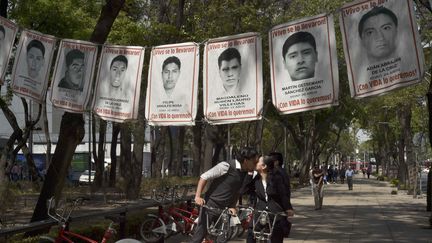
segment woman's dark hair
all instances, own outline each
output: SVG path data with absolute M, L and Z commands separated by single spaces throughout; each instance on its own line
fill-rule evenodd
M 274 165 L 276 160 L 274 156 L 271 156 L 267 155 L 263 157 L 263 161 L 265 165 L 266 165 L 268 169 L 267 182 L 267 192 L 269 195 L 272 194 L 277 194 L 276 184 L 275 179 L 275 175 L 279 172 L 275 169 Z

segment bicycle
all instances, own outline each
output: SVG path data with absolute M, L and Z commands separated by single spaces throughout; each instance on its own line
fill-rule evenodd
M 53 242 L 57 243 L 66 242 L 76 242 L 77 240 L 80 242 L 95 243 L 99 242 L 88 237 L 73 232 L 69 230 L 69 226 L 71 221 L 71 214 L 77 206 L 81 205 L 84 201 L 89 199 L 81 197 L 77 198 L 73 200 L 69 207 L 65 206 L 64 208 L 60 209 L 61 213 L 57 213 L 57 211 L 55 208 L 55 201 L 54 196 L 48 200 L 48 216 L 58 222 L 59 226 L 59 230 L 57 236 L 54 238 L 47 236 L 41 236 L 39 243 L 40 242 Z M 105 243 L 109 241 L 116 232 L 113 226 L 113 222 L 111 222 L 105 232 L 101 241 L 101 243 Z M 123 239 L 121 240 L 115 242 L 117 243 L 139 243 L 139 241 L 132 239 Z
M 273 231 L 273 229 L 278 217 L 282 216 L 286 217 L 286 216 L 285 212 L 282 212 L 274 213 L 264 210 L 254 210 L 253 223 L 253 233 L 254 237 L 257 241 L 258 242 L 269 242 L 271 238 Z
M 160 203 L 158 207 L 158 214 L 148 214 L 146 219 L 142 222 L 140 229 L 140 235 L 145 242 L 157 242 L 178 233 L 181 233 L 185 235 L 189 235 L 193 232 L 196 222 L 195 222 L 198 217 L 198 210 L 192 206 L 192 204 L 188 202 L 187 204 L 181 203 L 178 207 L 173 204 L 179 197 L 176 191 L 178 187 L 167 189 L 161 194 L 154 190 L 153 189 L 152 199 Z M 166 210 L 163 204 L 168 202 L 169 206 Z M 171 200 L 167 201 L 168 195 L 171 195 Z
M 237 225 L 231 220 L 234 215 L 230 212 L 229 207 L 223 208 L 225 209 L 214 208 L 207 205 L 201 205 L 215 215 L 219 215 L 215 221 L 211 222 L 210 221 L 208 213 L 206 215 L 207 230 L 208 236 L 205 242 L 214 242 L 216 243 L 221 242 L 225 242 L 237 236 Z
M 238 234 L 237 232 L 237 237 L 241 237 L 244 233 L 244 232 L 248 230 L 250 222 L 252 221 L 253 217 L 253 213 L 254 209 L 252 207 L 248 206 L 239 205 L 238 208 L 238 217 L 240 221 L 240 224 L 237 226 L 238 230 L 237 228 Z

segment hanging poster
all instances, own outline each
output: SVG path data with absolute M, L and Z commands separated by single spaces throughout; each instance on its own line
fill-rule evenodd
M 360 98 L 380 94 L 401 87 L 420 82 L 424 74 L 424 59 L 423 52 L 419 37 L 414 11 L 411 0 L 363 0 L 345 4 L 342 8 L 340 18 L 340 25 L 342 34 L 350 88 L 351 96 L 355 98 Z
M 14 64 L 12 72 L 12 86 L 14 93 L 21 97 L 34 99 L 33 100 L 38 103 L 43 103 L 47 88 L 50 71 L 51 62 L 54 51 L 53 52 L 56 42 L 56 38 L 53 36 L 45 35 L 34 31 L 24 30 L 21 35 L 16 54 L 16 58 Z
M 11 56 L 13 44 L 15 40 L 18 29 L 18 26 L 12 22 L 7 19 L 0 16 L 0 85 L 3 85 L 6 71 L 10 56 Z
M 89 99 L 92 82 L 96 63 L 97 51 L 97 45 L 89 42 L 74 40 L 63 39 L 60 43 L 56 61 L 52 83 L 52 89 L 50 100 L 54 106 L 69 112 L 80 113 L 84 112 L 87 103 Z
M 144 52 L 144 48 L 135 46 L 125 46 L 105 45 L 102 49 L 95 90 L 95 94 L 93 102 L 93 109 L 95 113 L 105 120 L 117 122 L 122 122 L 131 119 L 137 119 L 140 89 L 141 85 L 141 75 L 143 66 Z
M 274 106 L 282 113 L 286 114 L 329 107 L 338 104 L 338 93 L 339 85 L 334 23 L 332 15 L 322 15 L 302 19 L 273 27 L 269 33 L 272 98 Z
M 167 126 L 194 125 L 194 119 L 196 114 L 197 106 L 198 73 L 199 67 L 199 46 L 195 43 L 190 42 L 186 43 L 158 46 L 153 48 L 151 53 L 146 102 L 146 117 L 150 125 Z
M 262 54 L 261 39 L 257 33 L 247 33 L 243 34 L 212 39 L 205 43 L 203 66 L 203 90 L 204 116 L 209 123 L 214 124 L 223 124 L 243 121 L 256 120 L 261 118 L 261 113 L 263 96 L 262 77 Z

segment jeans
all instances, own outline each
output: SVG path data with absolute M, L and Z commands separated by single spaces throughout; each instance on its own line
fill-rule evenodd
M 323 203 L 323 199 L 324 193 L 323 194 L 324 186 L 323 184 L 320 185 L 313 183 L 313 190 L 315 206 L 315 209 L 321 209 Z
M 353 178 L 351 177 L 347 177 L 347 181 L 349 190 L 353 190 Z

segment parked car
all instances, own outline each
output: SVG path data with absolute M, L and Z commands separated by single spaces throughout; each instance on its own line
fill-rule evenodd
M 93 169 L 90 174 L 88 170 L 86 170 L 83 172 L 82 173 L 79 178 L 79 184 L 88 184 L 89 182 L 89 177 L 90 175 L 90 182 L 93 182 L 95 176 L 95 172 Z

